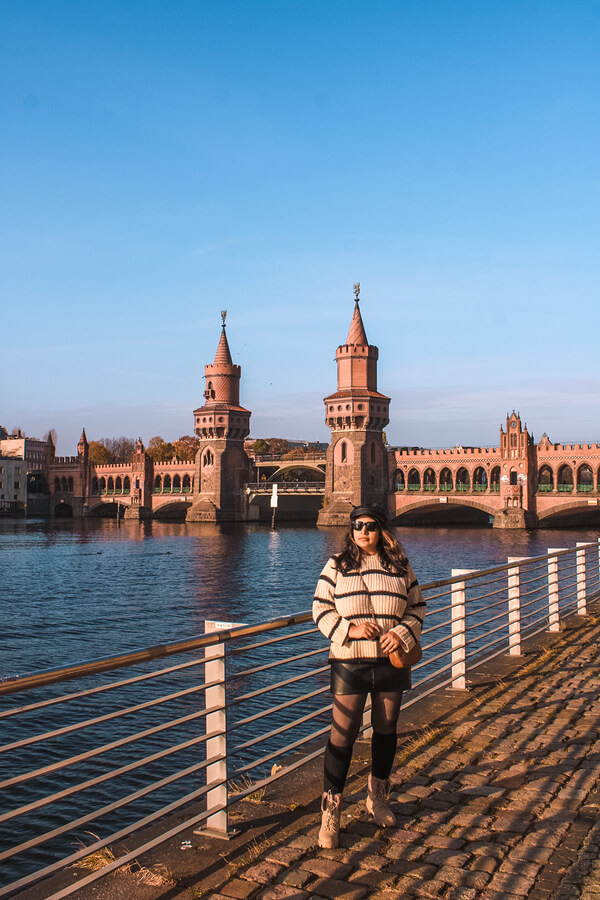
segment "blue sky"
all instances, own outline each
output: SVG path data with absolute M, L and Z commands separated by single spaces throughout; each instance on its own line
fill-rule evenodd
M 214 357 L 222 308 L 227 308 L 231 351 L 243 368 L 242 403 L 253 411 L 252 435 L 327 440 L 322 398 L 336 388 L 335 347 L 346 338 L 357 279 L 367 335 L 380 349 L 379 387 L 392 398 L 388 439 L 399 445 L 495 444 L 505 411 L 518 408 L 537 437 L 546 429 L 553 440 L 600 440 L 600 379 L 597 345 L 600 268 L 600 2 L 430 0 L 180 2 L 38 2 L 6 0 L 0 7 L 2 355 L 0 423 L 40 436 L 54 426 L 62 453 L 72 453 L 83 424 L 90 438 L 119 435 L 174 438 L 193 429 L 191 411 L 202 402 L 204 365 Z

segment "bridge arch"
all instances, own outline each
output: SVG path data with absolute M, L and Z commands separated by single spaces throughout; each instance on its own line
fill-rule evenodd
M 469 473 L 466 467 L 461 467 L 457 470 L 456 477 L 456 491 L 468 491 L 470 484 L 470 478 Z
M 577 468 L 577 492 L 585 492 L 592 491 L 594 487 L 594 474 L 590 464 L 584 463 Z
M 433 468 L 429 467 L 424 470 L 423 476 L 423 489 L 426 491 L 435 491 L 436 487 L 436 474 Z
M 129 494 L 131 489 L 130 486 L 130 480 L 129 476 L 125 476 L 123 480 L 123 493 L 125 494 Z
M 392 481 L 391 488 L 393 492 L 399 492 L 405 490 L 405 478 L 403 470 L 399 468 L 394 470 L 392 477 Z
M 538 523 L 548 527 L 554 527 L 576 525 L 585 527 L 589 525 L 597 528 L 600 524 L 600 507 L 589 505 L 587 499 L 574 498 L 570 500 L 559 502 L 547 509 L 538 511 Z
M 573 471 L 570 465 L 564 464 L 559 467 L 557 481 L 557 487 L 559 491 L 566 492 L 571 492 L 573 489 Z
M 420 490 L 421 486 L 421 479 L 419 470 L 415 468 L 410 468 L 408 475 L 408 491 L 416 491 Z
M 153 518 L 158 519 L 170 519 L 182 521 L 185 519 L 187 511 L 192 504 L 191 499 L 177 498 L 169 498 L 153 507 L 152 514 Z
M 552 468 L 550 465 L 544 464 L 539 468 L 537 479 L 537 489 L 541 492 L 550 492 L 554 490 L 554 473 Z
M 501 471 L 500 466 L 496 466 L 492 468 L 490 478 L 490 490 L 495 491 L 499 491 L 500 487 L 500 479 Z
M 393 514 L 393 525 L 401 526 L 405 524 L 426 524 L 427 518 L 442 524 L 446 520 L 453 520 L 459 521 L 463 516 L 467 523 L 475 525 L 489 525 L 490 521 L 498 512 L 498 508 L 479 500 L 460 497 L 448 497 L 448 502 L 441 503 L 433 498 L 425 498 L 417 499 L 404 505 Z
M 452 472 L 450 468 L 445 467 L 440 471 L 439 482 L 439 487 L 440 491 L 452 491 L 454 485 Z
M 487 490 L 488 486 L 488 478 L 486 470 L 483 466 L 479 466 L 474 470 L 473 477 L 473 489 L 482 492 Z

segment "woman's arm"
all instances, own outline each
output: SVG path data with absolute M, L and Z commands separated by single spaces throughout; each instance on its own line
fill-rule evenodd
M 335 587 L 337 580 L 338 571 L 335 561 L 332 557 L 325 566 L 320 575 L 315 592 L 312 613 L 316 625 L 325 637 L 335 643 L 345 643 L 349 636 L 350 622 L 342 617 L 337 610 L 335 603 Z
M 407 606 L 400 623 L 391 630 L 397 634 L 406 651 L 410 651 L 420 639 L 424 619 L 426 612 L 426 603 L 412 567 L 408 563 L 408 569 L 406 578 L 407 588 Z

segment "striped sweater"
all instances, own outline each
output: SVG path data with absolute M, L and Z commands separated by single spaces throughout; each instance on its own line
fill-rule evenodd
M 425 602 L 417 580 L 409 564 L 406 577 L 384 570 L 378 555 L 362 557 L 359 569 L 345 575 L 337 568 L 335 556 L 329 560 L 322 571 L 317 584 L 313 605 L 313 619 L 324 636 L 331 641 L 330 659 L 349 660 L 370 660 L 384 657 L 378 640 L 355 640 L 348 637 L 350 625 L 376 621 L 382 633 L 392 630 L 398 635 L 405 650 L 410 650 L 419 638 L 426 610 Z

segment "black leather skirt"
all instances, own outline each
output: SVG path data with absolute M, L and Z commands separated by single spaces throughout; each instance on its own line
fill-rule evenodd
M 332 694 L 355 694 L 381 692 L 402 692 L 411 688 L 411 669 L 396 669 L 388 658 L 371 661 L 350 661 L 330 660 L 331 670 L 331 684 L 330 689 Z

